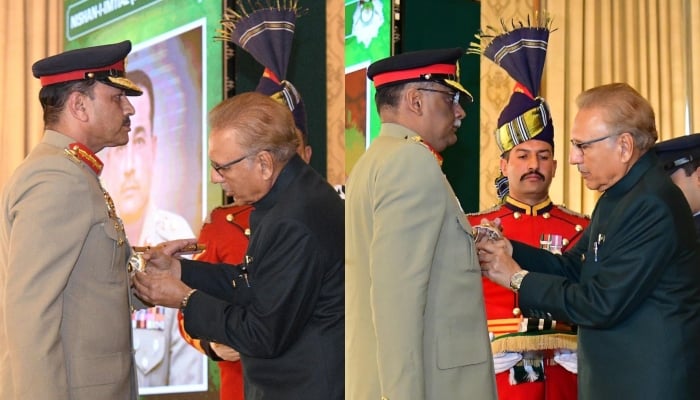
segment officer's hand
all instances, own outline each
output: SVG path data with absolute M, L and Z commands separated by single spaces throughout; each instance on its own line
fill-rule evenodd
M 240 355 L 237 351 L 230 347 L 223 344 L 216 343 L 214 342 L 210 342 L 210 346 L 213 351 L 222 359 L 228 361 L 240 361 Z

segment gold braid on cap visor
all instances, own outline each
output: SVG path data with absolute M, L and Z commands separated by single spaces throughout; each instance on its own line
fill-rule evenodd
M 521 143 L 531 139 L 540 134 L 547 125 L 548 117 L 549 113 L 543 100 L 538 106 L 528 110 L 514 119 L 498 128 L 495 133 L 497 145 L 503 154 Z
M 113 83 L 117 84 L 124 88 L 128 88 L 128 89 L 138 93 L 141 94 L 142 92 L 141 88 L 140 88 L 128 79 L 128 78 L 116 76 L 110 76 L 106 77 L 106 79 Z

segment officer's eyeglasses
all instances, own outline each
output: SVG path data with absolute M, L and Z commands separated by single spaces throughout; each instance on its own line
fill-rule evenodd
M 451 99 L 452 105 L 459 105 L 460 97 L 460 93 L 459 91 L 453 92 L 427 88 L 418 88 L 417 90 L 421 91 L 425 91 L 439 93 L 447 95 L 452 98 Z
M 222 177 L 223 177 L 223 173 L 230 169 L 231 167 L 249 157 L 256 154 L 256 152 L 252 153 L 250 153 L 234 160 L 221 165 L 219 165 L 216 163 L 212 161 L 210 163 L 211 167 Z
M 577 149 L 584 153 L 586 149 L 588 149 L 592 144 L 620 135 L 621 133 L 612 134 L 597 138 L 586 141 L 576 141 L 572 139 L 570 141 L 572 146 Z

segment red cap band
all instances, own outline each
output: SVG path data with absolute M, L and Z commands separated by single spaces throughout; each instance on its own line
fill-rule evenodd
M 54 84 L 65 82 L 85 79 L 85 73 L 94 72 L 92 73 L 114 70 L 125 72 L 124 59 L 117 62 L 117 63 L 97 69 L 88 69 L 78 70 L 40 77 L 40 80 L 42 87 Z
M 375 87 L 378 87 L 390 83 L 417 79 L 424 75 L 431 74 L 435 74 L 456 75 L 456 64 L 436 64 L 418 68 L 386 72 L 375 75 L 373 79 Z

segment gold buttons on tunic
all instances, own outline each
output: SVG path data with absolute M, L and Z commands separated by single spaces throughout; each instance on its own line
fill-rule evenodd
M 575 227 L 575 229 L 578 233 L 579 232 L 583 230 L 583 227 L 579 224 L 578 223 Z
M 227 214 L 225 218 L 226 218 L 226 221 L 231 222 L 233 222 L 235 218 L 233 214 Z
M 514 212 L 513 215 L 514 219 L 518 219 L 520 218 L 522 214 L 519 212 Z
M 552 215 L 548 212 L 546 212 L 543 214 L 542 215 L 544 219 L 549 219 L 551 216 Z
M 518 317 L 521 315 L 521 309 L 518 307 L 514 307 L 512 311 L 513 316 Z

